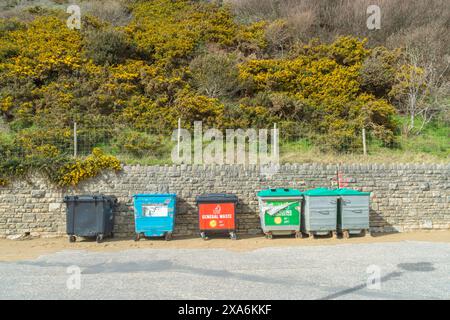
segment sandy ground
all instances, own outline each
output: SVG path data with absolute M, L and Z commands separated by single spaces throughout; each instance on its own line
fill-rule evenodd
M 159 239 L 151 240 L 142 240 L 138 242 L 128 239 L 107 239 L 102 243 L 98 244 L 94 241 L 89 239 L 79 240 L 75 243 L 70 243 L 66 237 L 56 238 L 37 238 L 26 240 L 12 240 L 0 239 L 0 261 L 15 261 L 33 259 L 45 254 L 53 253 L 66 250 L 81 250 L 107 252 L 119 251 L 133 249 L 211 249 L 218 248 L 233 251 L 251 251 L 262 248 L 275 247 L 289 247 L 306 246 L 327 245 L 394 242 L 411 241 L 442 242 L 450 243 L 450 231 L 422 231 L 420 232 L 397 233 L 391 234 L 375 234 L 369 237 L 353 237 L 349 239 L 318 238 L 314 239 L 298 239 L 287 237 L 276 237 L 270 241 L 261 236 L 247 237 L 240 238 L 238 241 L 233 241 L 227 238 L 213 238 L 207 241 L 197 238 L 177 238 L 168 242 Z

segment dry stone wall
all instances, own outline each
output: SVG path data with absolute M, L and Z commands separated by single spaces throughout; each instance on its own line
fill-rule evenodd
M 280 166 L 278 173 L 268 176 L 261 175 L 258 166 L 224 165 L 201 166 L 193 165 L 155 166 L 125 166 L 122 173 L 105 173 L 72 189 L 58 189 L 50 184 L 38 174 L 26 181 L 15 181 L 10 185 L 0 189 L 0 238 L 29 232 L 35 235 L 48 236 L 65 234 L 65 206 L 63 199 L 64 195 L 101 193 L 118 197 L 118 204 L 115 210 L 115 232 L 117 236 L 128 237 L 134 235 L 134 225 L 132 195 L 140 193 L 176 193 L 178 198 L 175 236 L 189 236 L 197 234 L 198 225 L 195 201 L 196 195 L 204 193 L 235 193 L 239 198 L 237 213 L 238 233 L 243 234 L 257 234 L 261 233 L 258 215 L 256 191 L 266 188 L 287 187 L 303 190 L 318 187 L 330 187 L 335 183 L 338 169 L 337 165 L 305 164 L 289 164 Z M 372 192 L 370 224 L 372 232 L 382 232 L 405 231 L 421 229 L 450 229 L 450 165 L 423 164 L 363 165 L 340 165 L 341 179 L 351 188 Z

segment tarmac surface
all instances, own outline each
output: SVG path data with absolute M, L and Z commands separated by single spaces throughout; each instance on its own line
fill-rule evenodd
M 65 250 L 42 255 L 36 258 L 0 262 L 0 299 L 225 299 L 260 299 L 264 300 L 281 299 L 450 299 L 450 242 L 401 241 L 376 243 L 346 243 L 330 245 L 264 247 L 249 251 L 238 251 L 221 248 L 189 249 L 170 248 L 166 249 L 142 248 L 114 251 Z

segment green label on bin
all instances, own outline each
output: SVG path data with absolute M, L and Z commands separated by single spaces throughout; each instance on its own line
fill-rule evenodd
M 300 205 L 298 201 L 267 201 L 264 206 L 265 218 L 265 225 L 268 226 L 299 225 L 300 225 Z

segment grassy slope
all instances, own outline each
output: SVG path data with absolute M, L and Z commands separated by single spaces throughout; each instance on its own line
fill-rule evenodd
M 421 135 L 411 136 L 407 138 L 403 136 L 398 136 L 398 144 L 396 148 L 388 148 L 384 147 L 377 141 L 370 141 L 368 145 L 368 155 L 356 154 L 340 154 L 328 152 L 321 152 L 317 145 L 312 145 L 305 140 L 281 144 L 280 149 L 280 157 L 282 163 L 383 163 L 450 163 L 450 127 L 440 126 L 434 124 L 427 127 Z M 145 165 L 166 164 L 171 164 L 171 160 L 170 149 L 176 144 L 173 142 L 166 152 L 156 157 L 154 156 L 144 157 L 139 159 L 131 155 L 123 154 L 110 150 L 114 154 L 123 162 L 129 164 L 141 164 Z
M 317 146 L 310 145 L 307 141 L 301 141 L 282 145 L 280 149 L 281 162 L 309 162 L 332 163 L 340 162 L 349 163 L 406 163 L 410 162 L 419 163 L 448 163 L 450 160 L 450 127 L 435 123 L 425 128 L 421 135 L 414 135 L 409 137 L 401 136 L 398 137 L 398 146 L 395 148 L 387 148 L 382 146 L 376 141 L 369 142 L 368 147 L 368 155 L 356 154 L 343 154 L 325 153 L 321 152 Z

